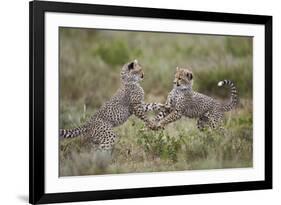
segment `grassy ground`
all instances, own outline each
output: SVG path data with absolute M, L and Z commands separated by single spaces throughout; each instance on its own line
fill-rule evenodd
M 142 64 L 145 74 L 145 78 L 142 84 L 145 91 L 145 101 L 150 102 L 164 102 L 167 95 L 172 86 L 173 77 L 176 66 L 190 65 L 193 69 L 194 77 L 194 89 L 208 95 L 224 100 L 228 98 L 229 92 L 225 89 L 216 87 L 217 82 L 224 79 L 230 79 L 235 82 L 239 90 L 240 102 L 237 109 L 226 114 L 224 133 L 207 130 L 201 133 L 196 129 L 196 120 L 184 118 L 167 126 L 164 131 L 151 131 L 143 129 L 143 123 L 132 116 L 125 124 L 114 129 L 119 137 L 112 155 L 112 159 L 103 153 L 93 153 L 86 140 L 81 138 L 60 140 L 60 176 L 117 173 L 163 171 L 247 167 L 252 167 L 252 39 L 247 37 L 234 37 L 218 36 L 132 32 L 104 31 L 60 28 L 60 128 L 70 128 L 81 124 L 114 94 L 120 84 L 119 79 L 119 73 L 122 65 L 127 62 L 136 58 Z

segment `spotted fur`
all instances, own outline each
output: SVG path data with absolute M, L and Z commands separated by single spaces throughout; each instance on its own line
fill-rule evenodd
M 224 104 L 210 97 L 200 93 L 193 91 L 192 87 L 193 81 L 193 74 L 189 69 L 185 68 L 177 68 L 176 75 L 175 73 L 174 87 L 168 96 L 167 100 L 165 104 L 166 110 L 160 112 L 154 119 L 155 123 L 149 127 L 153 129 L 165 128 L 164 126 L 179 119 L 183 116 L 191 118 L 198 118 L 197 123 L 198 129 L 203 130 L 207 126 L 212 128 L 216 128 L 220 125 L 223 118 L 224 113 L 233 109 L 237 105 L 238 99 L 237 90 L 233 82 L 229 80 L 224 80 L 219 82 L 217 86 L 226 86 L 230 87 L 231 93 L 230 101 L 228 103 Z
M 122 83 L 121 87 L 112 98 L 103 105 L 85 124 L 79 127 L 72 129 L 61 129 L 59 135 L 63 138 L 70 138 L 82 135 L 90 138 L 91 142 L 99 149 L 104 150 L 111 150 L 115 142 L 117 137 L 115 133 L 113 132 L 113 128 L 122 124 L 132 115 L 135 115 L 147 124 L 150 122 L 147 116 L 146 112 L 156 110 L 160 110 L 161 107 L 156 103 L 144 103 L 144 92 L 143 88 L 138 83 L 143 79 L 144 75 L 141 67 L 135 59 L 133 62 L 128 63 L 124 65 L 121 71 L 121 81 Z

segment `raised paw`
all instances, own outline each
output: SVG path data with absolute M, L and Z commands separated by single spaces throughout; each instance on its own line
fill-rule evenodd
M 160 123 L 154 122 L 150 122 L 148 125 L 148 127 L 152 130 L 157 130 L 164 129 L 164 127 L 162 127 Z
M 165 104 L 161 104 L 160 107 L 160 111 L 165 112 L 169 112 L 171 110 L 171 106 Z

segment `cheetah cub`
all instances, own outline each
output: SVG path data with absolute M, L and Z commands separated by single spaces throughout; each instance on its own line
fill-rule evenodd
M 231 110 L 236 106 L 238 101 L 237 90 L 233 82 L 229 80 L 224 80 L 219 82 L 218 85 L 220 87 L 226 85 L 230 87 L 231 93 L 230 101 L 228 103 L 224 104 L 210 97 L 200 93 L 193 91 L 192 87 L 193 81 L 193 74 L 189 69 L 185 68 L 179 68 L 177 67 L 175 75 L 174 83 L 174 87 L 168 96 L 165 104 L 166 110 L 161 112 L 156 116 L 152 125 L 150 123 L 150 128 L 156 130 L 161 128 L 163 129 L 166 125 L 179 119 L 183 116 L 191 118 L 198 118 L 197 122 L 197 126 L 199 130 L 203 130 L 207 126 L 208 126 L 214 129 L 217 128 L 221 125 L 224 113 Z
M 83 125 L 79 127 L 71 129 L 62 129 L 58 132 L 61 138 L 71 138 L 82 135 L 89 138 L 94 147 L 99 150 L 111 150 L 116 140 L 117 135 L 113 132 L 113 128 L 122 124 L 132 115 L 136 116 L 146 123 L 147 126 L 150 122 L 145 112 L 156 110 L 161 110 L 159 105 L 155 103 L 144 103 L 144 92 L 143 88 L 138 83 L 144 78 L 144 74 L 142 68 L 136 59 L 132 62 L 128 63 L 124 65 L 121 71 L 121 87 L 112 98 L 108 101 Z

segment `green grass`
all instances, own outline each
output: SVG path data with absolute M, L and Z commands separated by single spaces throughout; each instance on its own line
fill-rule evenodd
M 143 67 L 145 74 L 145 79 L 141 84 L 145 91 L 145 102 L 164 102 L 168 93 L 171 89 L 176 66 L 192 66 L 194 75 L 194 89 L 198 91 L 222 100 L 229 99 L 229 90 L 217 87 L 217 82 L 224 79 L 232 80 L 236 84 L 239 91 L 240 102 L 238 108 L 226 114 L 225 119 L 225 129 L 223 133 L 209 130 L 201 132 L 196 129 L 196 120 L 184 118 L 167 126 L 164 131 L 153 131 L 145 130 L 141 121 L 135 117 L 131 117 L 126 123 L 114 129 L 119 137 L 111 156 L 104 153 L 94 153 L 88 141 L 82 138 L 60 140 L 60 176 L 117 173 L 209 169 L 244 167 L 252 167 L 252 82 L 252 37 L 240 37 L 180 34 L 110 31 L 60 28 L 60 128 L 69 128 L 77 126 L 84 122 L 107 100 L 112 96 L 120 85 L 119 76 L 120 70 L 123 64 L 137 58 Z

